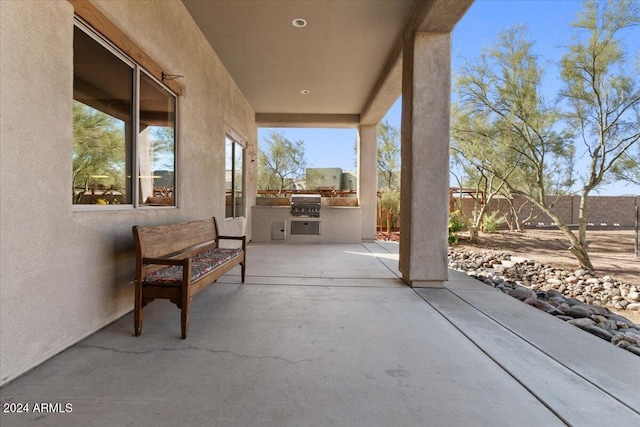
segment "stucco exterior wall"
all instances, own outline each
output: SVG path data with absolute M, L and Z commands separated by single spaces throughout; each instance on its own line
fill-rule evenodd
M 0 342 L 2 346 L 0 385 L 7 382 L 133 309 L 133 287 L 134 257 L 131 225 L 157 224 L 217 216 L 225 233 L 251 233 L 251 205 L 255 199 L 257 129 L 253 111 L 179 0 L 95 1 L 95 5 L 134 41 L 167 70 L 183 75 L 184 94 L 178 101 L 177 208 L 127 209 L 100 211 L 78 211 L 73 209 L 70 198 L 72 138 L 73 56 L 73 6 L 66 1 L 0 0 L 1 95 L 0 100 L 0 236 Z M 246 139 L 246 219 L 224 222 L 225 180 L 225 130 L 227 126 Z

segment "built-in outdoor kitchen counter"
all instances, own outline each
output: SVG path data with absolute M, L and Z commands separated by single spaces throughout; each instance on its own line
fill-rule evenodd
M 360 208 L 355 197 L 321 197 L 314 195 L 301 195 L 293 195 L 293 206 L 291 197 L 258 197 L 252 211 L 252 242 L 317 243 L 361 243 L 361 223 Z

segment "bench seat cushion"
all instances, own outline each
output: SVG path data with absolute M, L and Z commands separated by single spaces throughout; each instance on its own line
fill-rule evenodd
M 239 255 L 243 252 L 241 248 L 215 248 L 197 255 L 192 258 L 191 283 Z M 180 285 L 182 282 L 183 272 L 182 266 L 167 266 L 167 267 L 151 272 L 144 277 L 143 284 L 164 285 Z

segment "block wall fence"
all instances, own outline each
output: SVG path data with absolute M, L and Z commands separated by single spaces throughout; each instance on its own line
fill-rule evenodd
M 587 222 L 589 227 L 608 229 L 632 229 L 635 225 L 636 206 L 640 206 L 640 196 L 589 196 L 587 207 Z M 579 212 L 580 196 L 566 196 L 557 200 L 554 205 L 554 210 L 567 225 L 577 225 Z M 534 208 L 532 217 L 524 227 L 542 227 L 553 226 L 553 221 L 538 209 Z M 494 198 L 490 203 L 488 213 L 497 211 L 511 220 L 513 216 L 509 209 L 509 202 L 504 198 Z M 519 211 L 518 217 L 521 222 L 531 213 L 531 204 L 516 196 L 512 202 Z M 472 214 L 474 206 L 474 199 L 470 197 L 463 197 L 462 202 L 462 210 L 467 216 Z M 456 198 L 456 209 L 460 200 Z M 549 201 L 554 200 L 550 196 Z M 507 228 L 506 223 L 502 227 Z

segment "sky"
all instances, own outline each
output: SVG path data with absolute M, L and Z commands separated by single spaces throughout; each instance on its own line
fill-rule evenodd
M 479 56 L 483 48 L 493 45 L 499 33 L 516 25 L 526 25 L 528 39 L 534 43 L 533 50 L 544 60 L 545 70 L 545 88 L 551 93 L 555 93 L 559 86 L 559 69 L 554 63 L 560 58 L 564 51 L 563 45 L 570 40 L 571 30 L 569 23 L 573 21 L 582 4 L 579 0 L 476 0 L 454 30 L 452 41 L 452 69 L 455 73 L 466 61 L 473 60 Z M 284 132 L 285 137 L 293 141 L 301 140 L 305 141 L 305 152 L 309 167 L 338 167 L 344 170 L 355 170 L 355 143 L 358 132 L 354 129 L 269 129 L 259 129 L 259 139 L 260 143 L 272 131 Z M 618 182 L 601 187 L 592 194 L 611 195 L 640 194 L 640 186 Z M 624 32 L 624 43 L 630 52 L 640 52 L 640 27 Z M 397 100 L 383 119 L 400 129 L 401 117 L 401 99 Z M 452 178 L 452 185 L 456 185 Z

